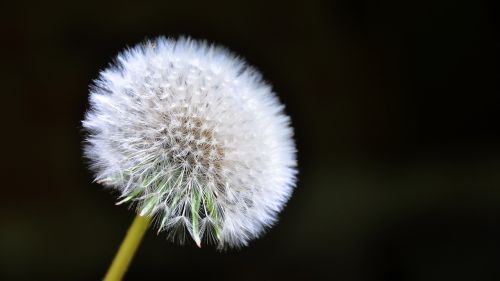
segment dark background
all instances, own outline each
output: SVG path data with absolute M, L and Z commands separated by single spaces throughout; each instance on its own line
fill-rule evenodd
M 500 280 L 500 105 L 499 101 L 498 32 L 492 23 L 498 11 L 480 1 L 358 1 L 265 2 L 164 1 L 127 4 L 121 2 L 89 1 L 31 2 L 11 1 L 0 4 L 1 58 L 0 63 L 2 176 L 0 212 L 0 280 L 99 280 L 105 272 L 134 214 L 124 206 L 114 206 L 115 198 L 93 181 L 81 156 L 82 135 L 80 122 L 87 107 L 88 85 L 118 52 L 147 38 L 163 35 L 176 37 L 183 34 L 223 44 L 259 68 L 285 104 L 296 131 L 300 172 L 298 186 L 276 226 L 243 250 L 220 253 L 210 247 L 180 246 L 166 241 L 166 235 L 149 231 L 127 275 L 128 280 L 351 280 Z

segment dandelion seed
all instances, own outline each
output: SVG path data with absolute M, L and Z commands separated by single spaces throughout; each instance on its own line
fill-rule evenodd
M 90 108 L 82 123 L 87 132 L 85 155 L 89 159 L 97 181 L 119 192 L 118 204 L 132 203 L 138 214 L 155 218 L 158 231 L 166 231 L 175 240 L 183 241 L 185 230 L 197 244 L 213 242 L 220 248 L 243 246 L 273 224 L 292 192 L 296 179 L 296 154 L 289 117 L 284 114 L 283 107 L 269 85 L 264 82 L 257 71 L 223 48 L 187 38 L 177 40 L 158 38 L 126 50 L 117 57 L 115 63 L 101 73 L 90 92 Z

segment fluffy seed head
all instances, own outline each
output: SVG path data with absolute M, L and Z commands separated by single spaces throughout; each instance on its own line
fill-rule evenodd
M 295 145 L 292 138 L 293 132 L 289 124 L 290 120 L 283 112 L 283 106 L 257 71 L 224 49 L 202 42 L 184 38 L 177 40 L 160 38 L 138 45 L 119 54 L 113 64 L 102 72 L 90 90 L 90 108 L 83 121 L 87 136 L 84 150 L 97 181 L 118 191 L 120 203 L 133 202 L 139 215 L 153 216 L 159 230 L 166 230 L 170 237 L 183 241 L 188 233 L 199 246 L 202 241 L 217 243 L 220 248 L 246 246 L 248 241 L 259 236 L 266 227 L 274 223 L 277 215 L 288 199 L 295 185 L 296 167 Z

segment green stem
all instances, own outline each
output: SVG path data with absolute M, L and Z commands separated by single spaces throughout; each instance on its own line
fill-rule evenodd
M 150 217 L 136 215 L 135 219 L 127 232 L 126 236 L 121 245 L 103 281 L 118 281 L 122 279 L 144 235 L 151 221 Z

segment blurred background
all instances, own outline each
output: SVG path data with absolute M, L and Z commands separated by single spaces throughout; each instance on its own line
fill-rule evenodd
M 275 227 L 245 249 L 220 253 L 211 247 L 181 246 L 166 241 L 166 235 L 149 231 L 127 275 L 127 280 L 390 280 L 500 280 L 500 113 L 498 51 L 498 31 L 494 27 L 496 10 L 481 1 L 395 1 L 338 0 L 332 1 L 273 2 L 243 1 L 162 1 L 152 2 L 58 1 L 6 1 L 0 4 L 1 55 L 0 76 L 1 81 L 2 173 L 0 216 L 0 280 L 101 280 L 134 215 L 124 206 L 115 206 L 115 197 L 94 182 L 81 155 L 82 140 L 81 119 L 88 106 L 88 85 L 118 52 L 147 38 L 186 35 L 219 43 L 240 54 L 261 71 L 285 104 L 295 126 L 300 172 L 298 186 Z

